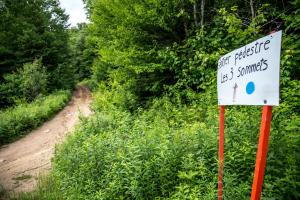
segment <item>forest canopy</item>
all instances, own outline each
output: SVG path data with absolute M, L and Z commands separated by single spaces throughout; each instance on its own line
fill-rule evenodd
M 0 0 L 0 96 L 0 107 L 6 107 L 11 106 L 23 100 L 30 101 L 34 100 L 38 95 L 43 95 L 57 89 L 65 88 L 72 88 L 75 83 L 89 75 L 88 66 L 81 63 L 90 61 L 84 61 L 84 56 L 80 56 L 76 62 L 73 58 L 78 57 L 78 52 L 82 53 L 85 49 L 85 39 L 83 34 L 85 25 L 78 26 L 76 31 L 69 28 L 68 17 L 63 9 L 61 8 L 58 0 Z M 25 81 L 27 85 L 30 81 L 31 87 L 44 85 L 36 94 L 27 94 L 23 93 Z M 86 58 L 91 54 L 86 53 Z M 33 78 L 35 73 L 37 78 Z

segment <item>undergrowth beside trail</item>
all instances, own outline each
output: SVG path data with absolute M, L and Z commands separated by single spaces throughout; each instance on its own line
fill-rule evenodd
M 15 200 L 19 199 L 24 200 L 60 200 L 62 199 L 61 194 L 55 182 L 55 181 L 51 175 L 49 176 L 50 175 L 46 176 L 43 176 L 39 177 L 39 179 L 37 185 L 38 190 L 36 190 L 32 192 L 28 192 L 17 194 L 11 194 L 9 199 L 11 200 Z M 6 197 L 7 199 L 9 198 L 7 197 Z M 1 198 L 1 194 L 0 196 Z
M 94 102 L 95 115 L 82 121 L 80 126 L 73 134 L 69 136 L 66 142 L 57 149 L 51 176 L 51 190 L 46 187 L 41 187 L 35 192 L 19 199 L 79 199 L 177 199 L 196 199 L 207 200 L 216 199 L 217 190 L 218 150 L 218 107 L 215 102 L 215 88 L 211 88 L 208 92 L 201 94 L 191 93 L 190 97 L 194 101 L 188 105 L 181 103 L 180 98 L 163 97 L 154 99 L 147 109 L 139 109 L 133 114 L 120 106 L 114 98 L 109 101 L 105 99 L 108 91 L 99 91 L 94 94 L 100 100 Z M 249 199 L 253 177 L 261 113 L 261 107 L 245 107 L 239 106 L 226 108 L 224 188 L 224 199 L 231 200 Z M 274 111 L 262 200 L 277 199 L 299 199 L 299 168 L 300 164 L 299 153 L 299 115 L 291 112 L 283 103 L 282 107 L 276 107 Z M 288 119 L 286 113 L 290 113 Z M 37 196 L 31 198 L 33 194 Z
M 16 106 L 0 111 L 0 145 L 10 142 L 15 139 L 21 136 L 31 130 L 35 128 L 48 119 L 64 107 L 69 100 L 71 95 L 70 91 L 66 90 L 61 90 L 53 93 L 47 96 L 43 96 L 38 98 L 32 103 L 23 103 Z
M 53 162 L 53 170 L 50 176 L 51 189 L 40 186 L 29 199 L 104 200 L 118 199 L 195 200 L 217 200 L 219 112 L 217 101 L 217 72 L 218 60 L 222 55 L 253 41 L 271 32 L 275 27 L 283 30 L 280 72 L 280 106 L 274 107 L 266 168 L 261 200 L 291 200 L 300 199 L 300 154 L 299 75 L 300 39 L 299 35 L 300 19 L 300 0 L 289 1 L 290 9 L 283 12 L 273 4 L 258 5 L 257 15 L 250 19 L 248 15 L 243 16 L 236 2 L 221 1 L 211 4 L 212 18 L 205 26 L 192 26 L 193 18 L 186 8 L 194 10 L 196 1 L 107 1 L 89 0 L 86 4 L 91 16 L 91 24 L 87 27 L 88 37 L 97 55 L 92 64 L 92 73 L 91 80 L 86 82 L 95 89 L 93 96 L 93 105 L 94 115 L 87 119 L 83 118 L 80 126 L 69 136 L 64 144 L 58 146 Z M 249 199 L 251 191 L 261 116 L 261 106 L 226 106 L 224 178 L 224 200 L 240 200 Z M 278 22 L 274 21 L 274 17 L 279 17 Z
M 189 105 L 182 104 L 179 99 L 164 97 L 154 99 L 148 109 L 140 109 L 134 114 L 110 104 L 114 99 L 109 103 L 95 101 L 94 109 L 101 108 L 94 117 L 82 123 L 82 127 L 68 139 L 67 143 L 58 149 L 54 162 L 54 175 L 65 199 L 206 199 L 210 200 L 216 198 L 218 141 L 218 108 L 215 102 L 215 88 L 211 88 L 208 92 L 201 94 L 191 93 L 193 100 Z M 224 182 L 224 199 L 237 200 L 248 199 L 250 195 L 256 155 L 261 114 L 261 107 L 227 107 L 226 112 L 226 131 Z M 262 199 L 291 199 L 300 197 L 299 188 L 299 163 L 299 115 L 293 113 L 287 119 L 284 105 L 274 109 L 268 158 Z M 102 94 L 98 92 L 98 100 Z

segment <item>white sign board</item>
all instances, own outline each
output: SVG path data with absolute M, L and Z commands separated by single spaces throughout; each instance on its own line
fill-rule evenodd
M 282 31 L 278 31 L 255 41 L 231 52 L 220 58 L 218 62 L 217 82 L 218 90 L 218 105 L 279 105 L 279 74 Z

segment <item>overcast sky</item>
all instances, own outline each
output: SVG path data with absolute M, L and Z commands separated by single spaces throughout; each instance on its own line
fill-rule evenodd
M 87 22 L 86 13 L 85 15 L 84 5 L 82 1 L 83 0 L 60 0 L 61 7 L 65 9 L 66 12 L 69 16 L 69 22 L 71 25 L 72 26 L 76 26 L 77 23 L 86 22 Z

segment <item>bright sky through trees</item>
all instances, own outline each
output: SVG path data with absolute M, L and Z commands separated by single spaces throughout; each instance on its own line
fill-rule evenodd
M 86 13 L 85 15 L 84 5 L 82 0 L 60 0 L 61 6 L 62 8 L 66 10 L 66 12 L 69 16 L 69 23 L 72 25 L 70 26 L 74 26 L 78 23 L 85 22 L 87 22 Z

